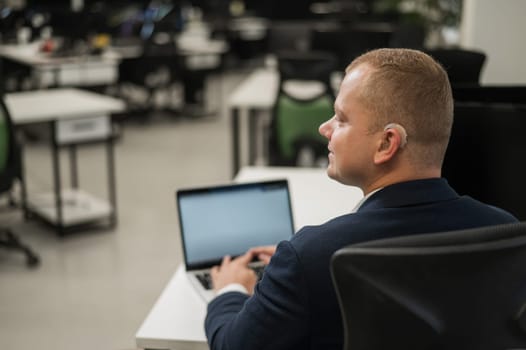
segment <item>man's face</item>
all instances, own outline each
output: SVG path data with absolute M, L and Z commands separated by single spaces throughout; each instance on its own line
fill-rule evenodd
M 364 189 L 371 180 L 373 173 L 373 158 L 378 138 L 374 138 L 376 134 L 370 132 L 368 128 L 369 122 L 373 117 L 358 100 L 358 93 L 365 78 L 371 73 L 371 68 L 367 65 L 362 64 L 346 74 L 334 105 L 334 116 L 320 126 L 319 132 L 328 139 L 329 159 L 328 176 L 344 184 L 357 186 Z

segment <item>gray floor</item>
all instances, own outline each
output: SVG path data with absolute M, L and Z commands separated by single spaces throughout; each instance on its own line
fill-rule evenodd
M 174 196 L 175 188 L 229 181 L 231 168 L 229 124 L 224 105 L 225 96 L 242 78 L 241 74 L 227 76 L 211 85 L 211 101 L 221 109 L 217 116 L 196 120 L 157 116 L 147 124 L 129 123 L 123 124 L 121 137 L 116 146 L 119 223 L 115 231 L 96 231 L 73 234 L 60 239 L 47 227 L 35 221 L 24 221 L 18 211 L 0 211 L 0 225 L 11 225 L 17 233 L 38 252 L 42 260 L 41 266 L 35 270 L 27 269 L 21 256 L 0 250 L 0 349 L 65 349 L 135 349 L 134 335 L 153 304 L 181 260 Z M 93 193 L 104 195 L 106 190 L 104 149 L 98 145 L 82 148 L 79 154 L 81 187 Z M 30 191 L 51 188 L 50 152 L 46 147 L 38 144 L 27 147 L 25 158 Z

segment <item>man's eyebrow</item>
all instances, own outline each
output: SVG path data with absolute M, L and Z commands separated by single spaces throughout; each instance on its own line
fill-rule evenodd
M 340 112 L 341 114 L 341 110 L 338 106 L 336 102 L 333 104 L 334 113 L 335 112 Z
M 334 106 L 333 106 L 335 114 L 339 117 L 345 117 L 345 114 L 341 108 L 339 108 L 339 106 L 335 103 L 334 102 Z

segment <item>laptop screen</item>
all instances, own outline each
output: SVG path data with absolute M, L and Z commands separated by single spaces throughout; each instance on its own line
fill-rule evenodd
M 185 262 L 187 270 L 209 267 L 219 263 L 225 255 L 237 256 L 243 254 L 251 247 L 265 245 L 276 244 L 291 237 L 294 232 L 294 228 L 287 180 L 282 180 L 253 183 L 237 184 L 197 189 L 181 190 L 177 191 L 177 199 L 179 219 Z

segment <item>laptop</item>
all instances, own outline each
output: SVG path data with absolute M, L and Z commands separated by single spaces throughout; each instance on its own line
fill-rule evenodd
M 294 232 L 294 226 L 287 179 L 247 183 L 223 185 L 219 186 L 178 190 L 176 196 L 182 245 L 187 276 L 194 288 L 205 301 L 210 301 L 214 296 L 209 274 L 211 267 L 219 264 L 225 255 L 235 257 L 243 254 L 253 246 L 274 245 L 281 241 L 290 239 Z M 261 270 L 262 262 L 254 262 L 254 269 Z

